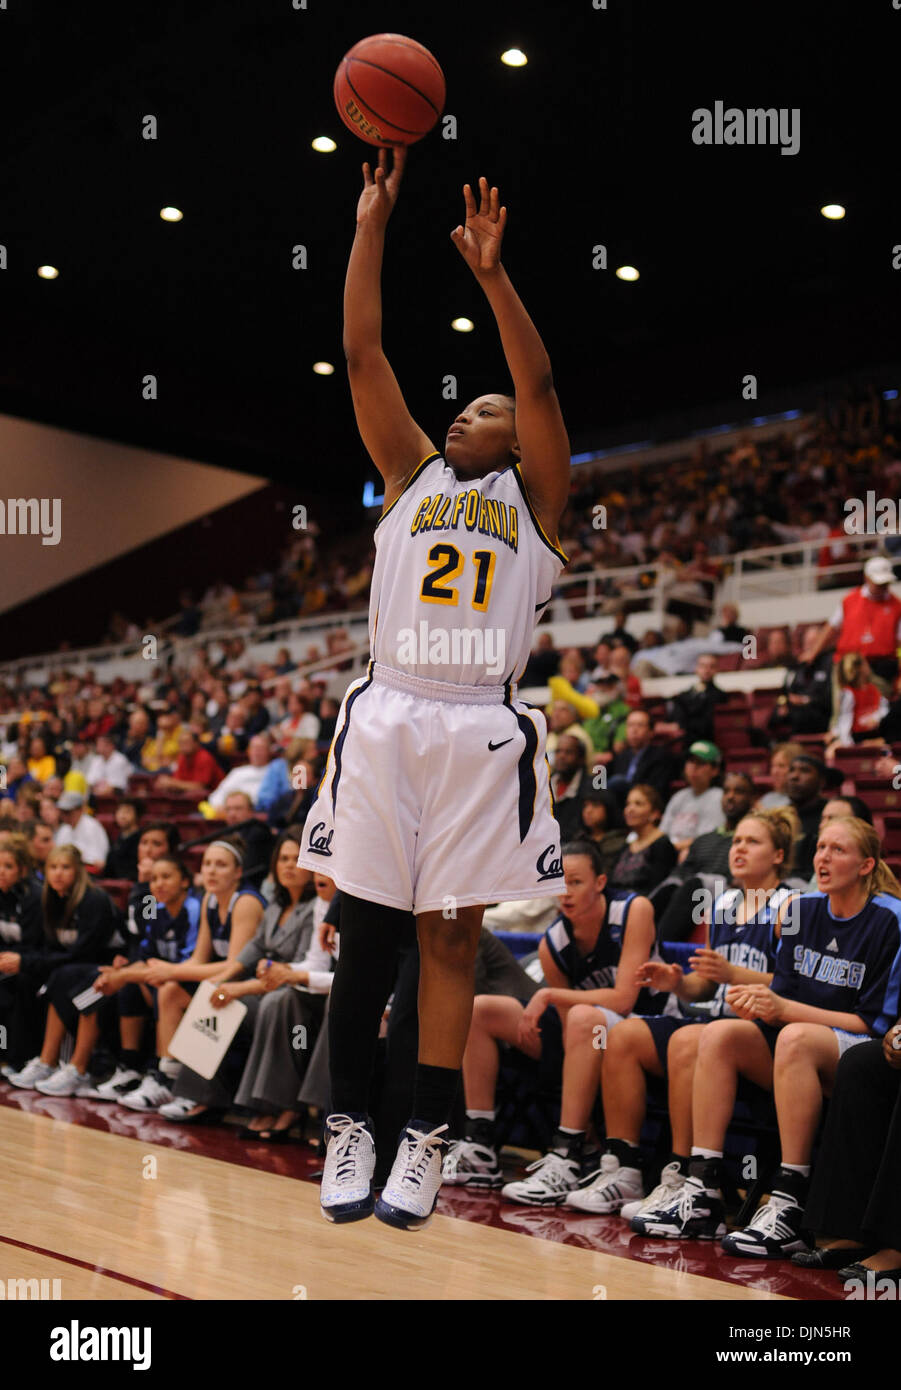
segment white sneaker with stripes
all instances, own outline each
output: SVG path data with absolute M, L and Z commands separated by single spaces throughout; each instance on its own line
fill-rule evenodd
M 136 1111 L 157 1111 L 161 1105 L 168 1103 L 174 1098 L 161 1073 L 147 1072 L 139 1086 L 119 1098 L 119 1104 Z
M 619 1215 L 627 1221 L 661 1203 L 668 1205 L 677 1190 L 685 1181 L 685 1175 L 677 1162 L 671 1162 L 662 1169 L 659 1183 L 648 1196 L 642 1199 L 625 1203 L 620 1210 Z
M 36 1089 L 37 1083 L 46 1080 L 57 1069 L 52 1065 L 43 1063 L 39 1056 L 29 1060 L 21 1069 L 7 1074 L 6 1080 L 13 1086 L 23 1089 Z
M 640 1169 L 622 1166 L 615 1155 L 609 1152 L 601 1155 L 599 1171 L 584 1180 L 586 1184 L 567 1194 L 564 1203 L 566 1207 L 597 1215 L 619 1213 L 624 1203 L 642 1199 L 644 1190 Z
M 576 1188 L 579 1180 L 580 1166 L 577 1161 L 552 1150 L 526 1168 L 526 1172 L 532 1176 L 505 1185 L 500 1193 L 504 1199 L 528 1205 L 541 1206 L 563 1205 L 566 1196 Z

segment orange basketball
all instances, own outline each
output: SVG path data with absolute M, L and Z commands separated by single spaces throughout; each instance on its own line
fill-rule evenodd
M 414 40 L 400 34 L 384 33 L 362 39 L 349 50 L 340 63 L 334 81 L 334 98 L 342 121 L 357 137 L 374 146 L 409 145 L 419 140 L 431 130 L 441 115 L 446 91 L 444 75 L 438 62 L 426 48 Z

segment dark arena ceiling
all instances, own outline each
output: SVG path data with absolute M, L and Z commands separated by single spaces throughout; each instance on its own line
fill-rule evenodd
M 485 174 L 509 209 L 503 261 L 546 343 L 574 451 L 642 434 L 647 422 L 669 412 L 732 403 L 741 419 L 741 378 L 755 373 L 762 405 L 784 389 L 895 359 L 901 270 L 892 269 L 893 247 L 900 242 L 896 94 L 901 15 L 890 3 L 691 4 L 577 0 L 531 7 L 511 0 L 373 3 L 301 0 L 172 0 L 29 4 L 11 0 L 0 13 L 3 143 L 0 411 L 241 469 L 298 487 L 300 496 L 358 505 L 364 481 L 376 478 L 355 430 L 341 347 L 341 294 L 366 146 L 342 127 L 332 100 L 332 78 L 341 56 L 358 38 L 381 31 L 405 32 L 430 48 L 444 68 L 456 139 L 444 139 L 441 125 L 413 148 L 388 236 L 384 275 L 384 343 L 413 415 L 439 445 L 456 407 L 441 395 L 445 377 L 457 377 L 460 403 L 509 385 L 491 311 L 448 234 L 462 219 L 462 185 Z M 724 107 L 798 110 L 800 147 L 695 144 L 693 111 Z M 499 55 L 514 46 L 526 52 L 526 67 L 505 67 Z M 818 209 L 834 201 L 848 208 L 844 221 L 826 221 Z M 310 142 L 321 134 L 337 140 L 336 153 L 316 154 Z M 613 273 L 622 263 L 638 267 L 640 280 L 626 284 Z M 158 400 L 141 397 L 146 374 L 158 378 Z M 185 213 L 177 225 L 159 219 L 165 204 Z M 474 319 L 472 334 L 450 328 L 457 314 Z M 158 139 L 141 138 L 147 115 L 157 118 Z M 291 267 L 296 245 L 307 247 L 307 269 Z M 334 376 L 313 374 L 317 359 L 335 363 Z M 35 273 L 46 262 L 61 272 L 52 282 Z M 608 269 L 595 268 L 597 246 L 607 247 Z

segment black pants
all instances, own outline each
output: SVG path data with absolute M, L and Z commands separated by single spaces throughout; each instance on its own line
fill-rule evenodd
M 901 1071 L 890 1067 L 884 1058 L 881 1040 L 854 1045 L 840 1060 L 819 1157 L 814 1169 L 804 1224 L 823 1236 L 877 1244 L 880 1248 L 901 1249 Z
M 45 1024 L 46 1006 L 43 996 L 38 996 L 40 981 L 21 973 L 9 976 L 0 976 L 0 1064 L 9 1064 L 17 1070 L 41 1051 Z

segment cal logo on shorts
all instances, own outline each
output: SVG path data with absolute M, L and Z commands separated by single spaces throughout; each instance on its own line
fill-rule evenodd
M 538 882 L 564 877 L 561 857 L 553 858 L 555 847 L 552 843 L 539 856 L 536 862 L 536 867 L 539 877 Z

